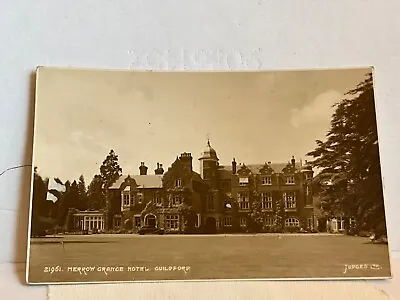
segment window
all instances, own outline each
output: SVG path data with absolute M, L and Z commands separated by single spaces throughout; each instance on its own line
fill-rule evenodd
M 182 180 L 180 179 L 176 179 L 175 182 L 175 186 L 177 187 L 181 187 L 182 185 Z
M 210 195 L 207 199 L 208 210 L 214 210 L 214 199 L 212 195 Z
M 349 224 L 350 226 L 354 226 L 356 222 L 355 219 L 356 218 L 350 218 L 349 220 Z
M 263 177 L 262 180 L 262 184 L 265 185 L 271 185 L 272 183 L 271 177 L 269 176 L 265 176 L 267 177 Z
M 242 217 L 241 219 L 240 217 L 240 226 L 242 227 L 246 227 L 247 225 L 247 219 Z
M 248 194 L 240 193 L 238 194 L 239 208 L 243 210 L 249 209 L 249 199 L 247 195 Z
M 286 184 L 294 184 L 295 183 L 294 176 L 287 176 L 286 179 Z
M 230 181 L 226 180 L 222 180 L 224 181 L 221 181 L 221 188 L 224 190 L 230 190 L 231 186 L 230 188 Z
M 270 217 L 267 217 L 265 220 L 265 226 L 273 226 L 274 224 L 274 218 Z
M 166 229 L 174 230 L 178 230 L 179 228 L 179 216 L 177 215 L 167 215 L 166 218 L 166 223 L 165 225 Z
M 173 204 L 174 205 L 176 206 L 182 204 L 182 201 L 181 197 L 177 195 L 177 196 L 174 197 Z
M 162 198 L 161 197 L 157 195 L 156 197 L 155 195 L 155 200 L 156 206 L 162 206 Z
M 308 220 L 308 228 L 311 228 L 309 229 L 313 228 L 313 225 L 312 218 L 308 218 L 307 222 Z
M 308 185 L 306 188 L 306 195 L 308 196 L 310 192 L 309 189 Z
M 141 220 L 139 216 L 135 216 L 135 227 L 139 228 L 140 226 L 141 228 Z
M 240 186 L 246 186 L 249 182 L 249 181 L 248 177 L 241 177 L 240 176 L 239 181 Z
M 232 218 L 231 216 L 227 216 L 226 218 L 225 216 L 224 222 L 224 226 L 229 227 L 233 226 L 232 225 Z
M 200 227 L 201 223 L 201 216 L 200 214 L 196 214 L 195 225 L 195 227 L 198 227 L 196 228 Z
M 138 203 L 142 203 L 143 199 L 143 193 L 138 193 Z
M 124 193 L 123 196 L 123 206 L 129 206 L 130 204 L 130 197 L 129 193 Z
M 287 209 L 295 209 L 296 207 L 296 200 L 295 193 L 291 192 L 287 192 L 289 193 L 283 193 L 283 196 L 286 210 Z
M 339 217 L 337 220 L 337 224 L 338 230 L 344 230 L 344 222 L 343 218 Z
M 299 220 L 295 218 L 289 218 L 285 220 L 285 226 L 288 227 L 299 227 Z
M 272 194 L 270 193 L 262 193 L 262 209 L 272 209 L 273 207 L 273 201 Z

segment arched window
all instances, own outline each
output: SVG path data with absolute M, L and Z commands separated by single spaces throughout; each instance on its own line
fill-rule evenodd
M 288 227 L 299 227 L 299 220 L 295 218 L 289 218 L 285 220 L 285 226 Z

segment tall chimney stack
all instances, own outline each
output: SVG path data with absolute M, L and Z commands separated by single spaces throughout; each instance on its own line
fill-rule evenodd
M 154 171 L 156 176 L 157 175 L 162 175 L 164 172 L 162 165 L 163 164 L 157 163 L 157 167 Z
M 237 170 L 237 164 L 235 160 L 235 158 L 233 158 L 232 165 L 232 174 L 236 174 Z
M 294 168 L 295 166 L 295 160 L 294 156 L 292 156 L 291 163 Z
M 148 167 L 144 165 L 146 164 L 143 162 L 141 162 L 141 164 L 139 168 L 140 174 L 141 175 L 147 175 L 147 171 Z

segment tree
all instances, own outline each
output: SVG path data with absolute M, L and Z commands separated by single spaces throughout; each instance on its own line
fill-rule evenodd
M 264 214 L 262 210 L 262 202 L 261 195 L 257 192 L 256 185 L 256 179 L 255 177 L 251 177 L 248 184 L 249 190 L 249 194 L 250 210 L 248 214 L 248 223 L 247 225 L 249 229 L 253 232 L 257 232 L 261 231 L 262 228 L 264 223 Z
M 317 145 L 316 149 L 307 154 L 314 157 L 313 166 L 321 170 L 320 174 L 316 176 L 314 184 L 318 187 L 323 210 L 332 216 L 340 214 L 355 217 L 360 229 L 373 231 L 378 235 L 386 235 L 386 228 L 378 142 L 372 75 L 370 72 L 363 81 L 357 87 L 346 94 L 346 98 L 335 104 L 335 111 L 332 117 L 330 129 L 327 134 L 326 141 L 316 141 Z
M 105 194 L 103 190 L 103 180 L 100 175 L 95 175 L 88 187 L 87 196 L 88 194 L 88 207 L 91 209 L 95 209 L 97 210 L 105 207 Z
M 119 166 L 118 161 L 118 155 L 115 154 L 114 150 L 110 150 L 110 151 L 106 158 L 103 162 L 101 167 L 100 168 L 100 175 L 103 181 L 103 187 L 105 190 L 107 189 L 118 180 L 121 175 L 123 169 Z
M 83 175 L 80 175 L 78 183 L 78 190 L 79 198 L 78 200 L 79 204 L 77 208 L 84 210 L 88 208 L 88 197 L 87 193 L 85 180 Z
M 277 197 L 275 204 L 275 216 L 274 227 L 274 231 L 281 232 L 283 232 L 284 228 L 284 219 L 285 215 L 284 204 L 282 199 L 279 195 L 279 197 Z
M 46 201 L 47 190 L 45 182 L 39 174 L 38 175 L 37 167 L 34 167 L 33 191 L 32 198 L 32 210 L 31 233 L 32 236 L 37 236 L 44 235 L 47 228 L 48 227 L 42 219 L 49 214 L 49 207 L 47 199 Z

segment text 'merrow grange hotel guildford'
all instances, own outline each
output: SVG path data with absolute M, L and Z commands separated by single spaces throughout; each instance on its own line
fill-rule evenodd
M 180 154 L 165 173 L 161 164 L 157 164 L 154 174 L 148 174 L 148 168 L 143 161 L 139 167 L 140 175 L 122 175 L 107 191 L 107 208 L 99 211 L 85 211 L 71 210 L 67 219 L 67 227 L 69 231 L 88 230 L 96 229 L 103 230 L 117 230 L 122 228 L 136 231 L 144 225 L 164 229 L 165 233 L 184 233 L 188 227 L 195 233 L 247 232 L 253 217 L 251 213 L 254 209 L 253 201 L 258 201 L 259 207 L 257 217 L 263 230 L 276 225 L 278 216 L 283 227 L 287 229 L 294 228 L 312 229 L 318 225 L 314 216 L 311 183 L 314 170 L 306 163 L 296 162 L 293 156 L 288 163 L 275 163 L 267 162 L 257 165 L 237 164 L 234 158 L 230 166 L 219 165 L 217 153 L 208 142 L 200 158 L 200 175 L 192 170 L 193 158 L 189 152 Z

